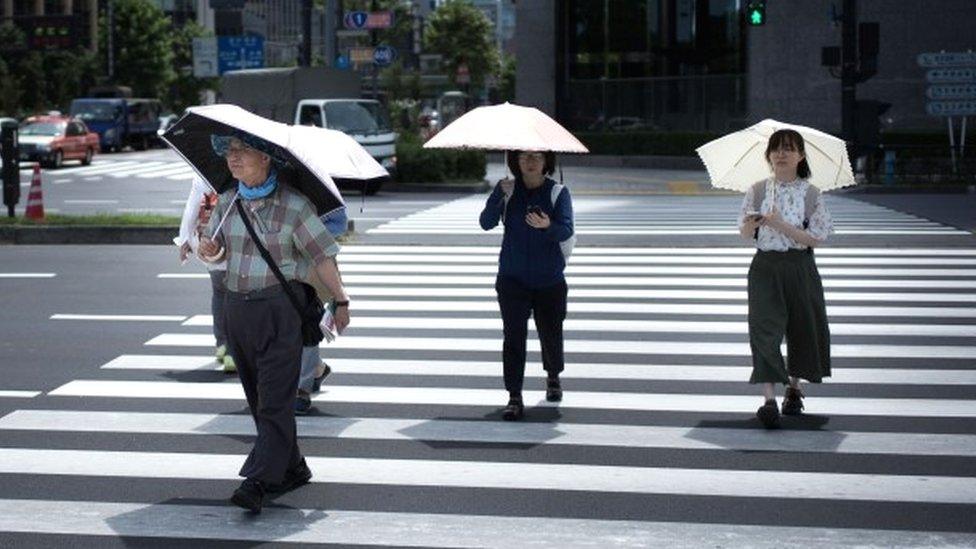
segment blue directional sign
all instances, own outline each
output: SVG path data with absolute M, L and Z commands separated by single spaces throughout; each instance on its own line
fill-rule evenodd
M 365 29 L 369 16 L 368 12 L 360 11 L 351 11 L 344 14 L 344 24 L 347 29 Z
M 396 59 L 397 53 L 395 49 L 391 46 L 382 45 L 375 48 L 373 56 L 373 62 L 378 66 L 389 66 Z
M 345 55 L 341 55 L 337 57 L 335 64 L 335 68 L 343 70 L 348 69 L 351 65 L 349 57 Z
M 257 36 L 217 36 L 218 54 L 218 70 L 222 75 L 225 71 L 264 67 L 264 60 L 263 37 Z

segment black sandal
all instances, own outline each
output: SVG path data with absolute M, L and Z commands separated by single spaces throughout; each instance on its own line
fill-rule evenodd
M 791 416 L 800 415 L 804 409 L 804 405 L 802 401 L 804 395 L 798 388 L 788 387 L 786 391 L 782 406 L 782 414 Z
M 522 418 L 524 411 L 524 407 L 522 399 L 519 397 L 512 397 L 503 411 L 502 416 L 505 421 L 515 421 Z
M 775 399 L 769 399 L 757 411 L 756 415 L 766 429 L 774 429 L 779 427 L 780 423 L 780 412 Z

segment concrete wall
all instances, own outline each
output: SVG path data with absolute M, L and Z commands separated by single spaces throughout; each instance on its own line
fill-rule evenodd
M 555 31 L 556 9 L 555 0 L 533 0 L 517 2 L 516 7 L 516 104 L 536 107 L 551 116 L 555 116 L 556 104 L 555 76 L 556 64 L 556 35 Z
M 831 4 L 841 5 L 841 0 L 804 0 L 787 2 L 770 2 L 767 7 L 768 25 L 748 28 L 749 121 L 772 118 L 813 126 L 835 133 L 840 133 L 840 81 L 828 74 L 827 68 L 819 66 L 821 46 L 840 46 L 841 28 L 830 23 Z M 915 63 L 918 53 L 934 51 L 964 51 L 976 48 L 976 1 L 972 0 L 860 0 L 858 4 L 859 22 L 880 22 L 880 51 L 877 75 L 857 87 L 857 99 L 872 99 L 893 103 L 886 115 L 884 129 L 941 129 L 945 127 L 945 119 L 928 116 L 924 111 L 925 70 Z

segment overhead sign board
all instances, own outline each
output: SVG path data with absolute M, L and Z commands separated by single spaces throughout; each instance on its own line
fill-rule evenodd
M 926 95 L 929 99 L 938 100 L 961 99 L 976 99 L 976 84 L 941 84 L 929 86 L 926 91 Z
M 965 116 L 976 115 L 976 99 L 969 101 L 931 101 L 926 104 L 926 110 L 928 114 L 935 116 Z
M 344 25 L 347 29 L 366 29 L 370 30 L 377 29 L 385 29 L 393 26 L 394 17 L 392 11 L 379 11 L 375 12 L 355 11 L 345 12 L 343 19 Z
M 355 47 L 349 49 L 348 59 L 352 64 L 357 65 L 372 63 L 374 58 L 375 48 L 369 47 Z
M 231 70 L 258 68 L 264 68 L 264 42 L 263 37 L 251 35 L 245 36 L 217 36 L 218 52 L 218 69 L 221 74 Z
M 917 62 L 919 66 L 928 68 L 931 67 L 946 67 L 969 66 L 976 65 L 976 52 L 940 52 L 936 53 L 922 53 L 917 56 Z
M 926 78 L 928 82 L 935 83 L 959 83 L 972 82 L 976 83 L 976 68 L 937 68 L 926 71 Z

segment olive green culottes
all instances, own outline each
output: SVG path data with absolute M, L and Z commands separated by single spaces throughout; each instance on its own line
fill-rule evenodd
M 830 340 L 822 282 L 811 250 L 792 250 L 781 252 L 759 250 L 754 257 L 748 273 L 748 319 L 753 368 L 750 383 L 788 383 L 790 375 L 816 383 L 830 376 Z M 785 336 L 788 357 L 785 361 L 780 347 Z

